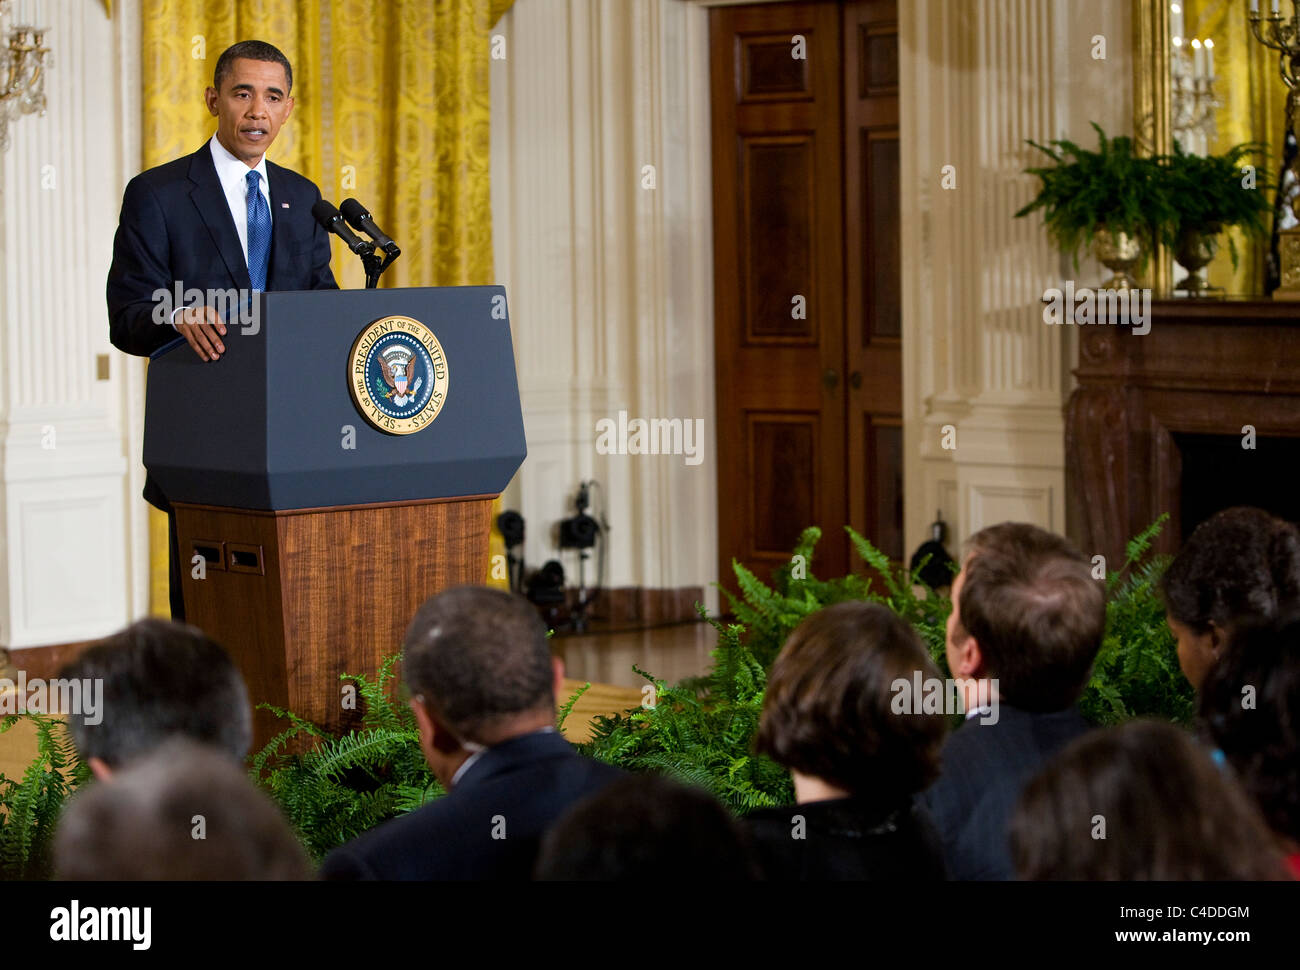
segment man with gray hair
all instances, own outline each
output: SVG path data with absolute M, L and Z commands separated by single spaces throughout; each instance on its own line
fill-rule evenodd
M 112 784 L 95 785 L 74 795 L 60 821 L 54 842 L 55 873 L 65 880 L 310 880 L 311 868 L 306 851 L 274 802 L 253 784 L 241 767 L 219 750 L 181 737 L 165 743 L 116 774 Z
M 532 605 L 519 596 L 485 587 L 461 587 L 438 594 L 422 605 L 408 628 L 403 645 L 403 679 L 409 689 L 425 758 L 449 794 L 413 813 L 388 822 L 332 852 L 321 869 L 324 879 L 406 880 L 529 879 L 543 834 L 572 804 L 622 775 L 617 769 L 580 756 L 555 729 L 555 704 L 563 679 L 563 663 L 550 655 L 545 627 Z

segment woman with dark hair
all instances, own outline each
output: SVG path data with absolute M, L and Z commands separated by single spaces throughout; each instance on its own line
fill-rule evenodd
M 1209 673 L 1200 691 L 1199 710 L 1201 724 L 1244 788 L 1260 808 L 1296 878 L 1300 878 L 1300 616 L 1293 615 L 1275 623 L 1244 626 L 1234 635 L 1230 649 Z
M 1198 525 L 1166 572 L 1161 584 L 1169 627 L 1177 640 L 1180 666 L 1188 679 L 1198 690 L 1206 674 L 1222 654 L 1235 627 L 1243 621 L 1270 620 L 1300 605 L 1300 529 L 1256 507 L 1234 507 L 1219 512 Z
M 764 872 L 770 879 L 839 879 L 916 880 L 944 878 L 941 849 L 932 825 L 914 803 L 914 796 L 936 777 L 939 751 L 947 729 L 943 706 L 913 695 L 922 682 L 944 697 L 944 683 L 912 627 L 884 606 L 860 602 L 835 604 L 811 615 L 792 632 L 771 670 L 755 747 L 791 770 L 798 805 L 755 812 L 747 819 Z
M 1011 827 L 1011 851 L 1019 878 L 1027 880 L 1190 881 L 1215 880 L 1286 880 L 1287 866 L 1256 807 L 1234 781 L 1214 764 L 1208 754 L 1184 731 L 1166 722 L 1132 721 L 1123 726 L 1091 732 L 1071 744 L 1024 788 Z

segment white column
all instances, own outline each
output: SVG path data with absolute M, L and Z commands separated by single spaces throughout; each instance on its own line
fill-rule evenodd
M 1076 348 L 1072 330 L 1045 325 L 1040 307 L 1044 290 L 1077 272 L 1049 245 L 1040 215 L 1018 220 L 1011 215 L 1037 192 L 1038 180 L 1022 172 L 1045 158 L 1025 143 L 1067 136 L 1091 147 L 1097 140 L 1088 123 L 1095 120 L 1112 136 L 1131 133 L 1130 3 L 1112 0 L 1076 4 L 1066 0 L 972 0 L 957 6 L 944 0 L 913 0 L 900 4 L 902 202 L 905 470 L 907 547 L 912 549 L 927 537 L 927 525 L 939 508 L 950 526 L 951 547 L 986 525 L 1013 518 L 1064 531 L 1063 405 L 1070 389 Z M 1098 280 L 1096 265 L 1087 259 L 1077 273 L 1080 285 Z M 954 166 L 955 188 L 942 187 L 946 165 Z M 1105 59 L 1093 56 L 1104 37 Z
M 572 512 L 571 499 L 579 480 L 595 477 L 606 487 L 611 526 L 607 586 L 658 588 L 705 586 L 712 606 L 717 543 L 714 417 L 711 183 L 706 10 L 674 0 L 518 0 L 494 30 L 507 38 L 508 57 L 492 65 L 492 183 L 496 276 L 508 291 L 530 455 L 507 493 L 507 504 L 522 511 L 528 526 L 526 554 L 531 566 L 559 556 L 553 525 Z M 599 455 L 595 449 L 597 420 L 617 417 L 621 409 L 630 417 L 704 420 L 703 461 L 687 466 L 684 456 Z M 576 556 L 562 557 L 571 582 L 576 579 Z M 653 166 L 654 188 L 646 188 L 647 166 Z
M 12 127 L 13 146 L 0 160 L 0 252 L 3 256 L 0 297 L 0 501 L 4 542 L 0 556 L 0 643 L 13 648 L 101 637 L 123 625 L 143 600 L 146 563 L 140 556 L 140 523 L 133 512 L 128 455 L 138 456 L 138 405 L 127 402 L 140 388 L 140 362 L 126 360 L 109 346 L 104 288 L 122 190 L 124 150 L 138 138 L 138 0 L 118 5 L 116 25 L 98 4 L 46 4 L 54 66 L 47 79 L 48 115 L 25 118 Z M 97 356 L 108 355 L 108 380 L 99 380 Z

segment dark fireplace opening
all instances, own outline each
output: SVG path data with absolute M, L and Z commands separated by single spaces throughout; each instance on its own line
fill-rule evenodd
M 1174 433 L 1173 438 L 1181 453 L 1181 540 L 1185 541 L 1198 524 L 1221 509 L 1241 505 L 1256 506 L 1290 521 L 1300 521 L 1300 484 L 1295 480 L 1300 467 L 1300 438 L 1280 437 L 1256 437 L 1253 450 L 1241 447 L 1245 436 Z

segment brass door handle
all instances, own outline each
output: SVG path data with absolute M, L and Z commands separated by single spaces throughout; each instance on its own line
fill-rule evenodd
M 822 382 L 825 388 L 829 391 L 834 391 L 838 384 L 839 380 L 839 376 L 836 370 L 832 369 L 827 369 L 822 376 Z

